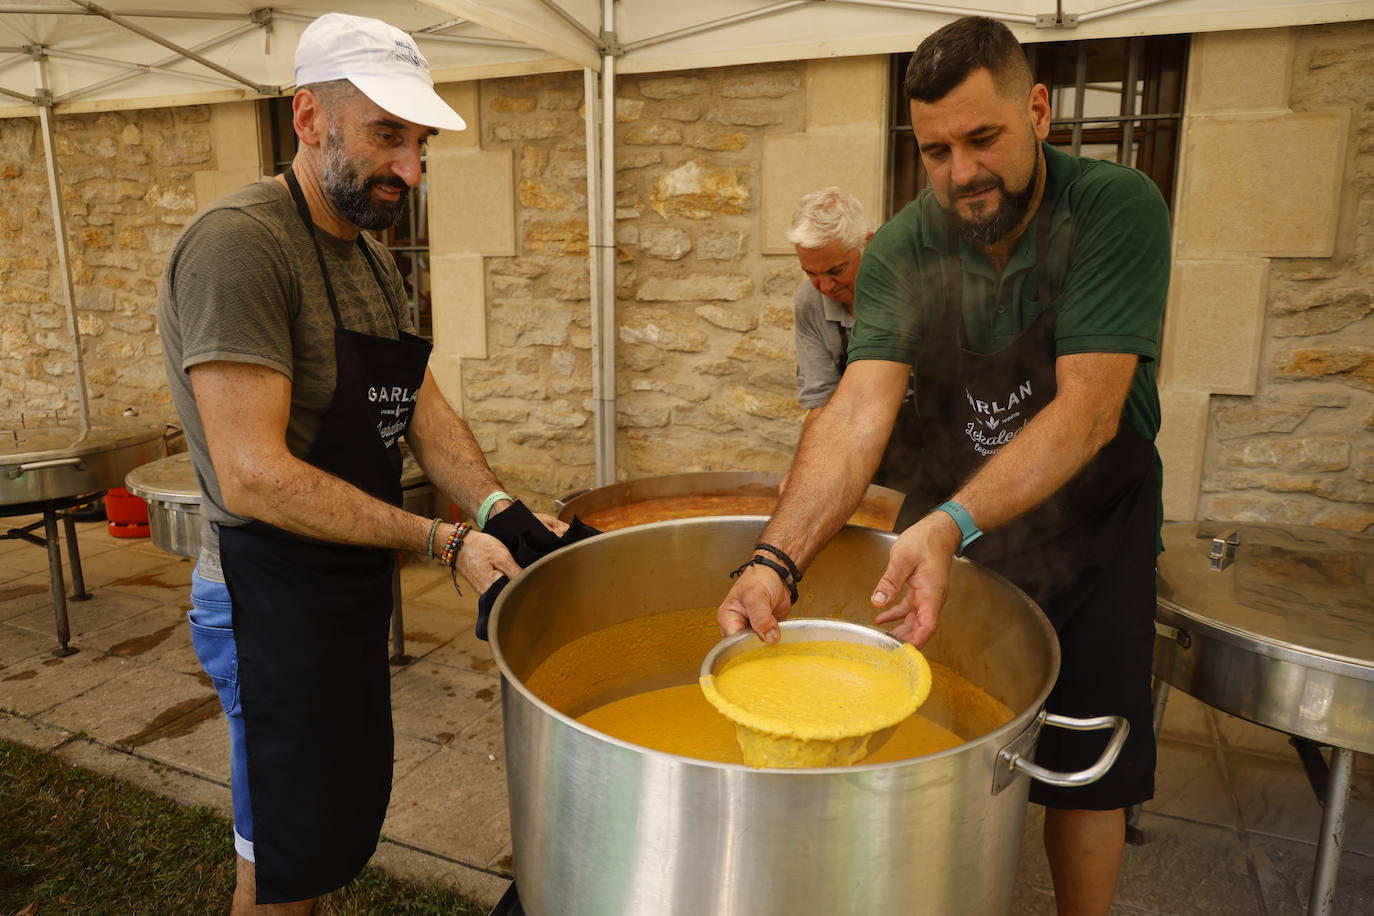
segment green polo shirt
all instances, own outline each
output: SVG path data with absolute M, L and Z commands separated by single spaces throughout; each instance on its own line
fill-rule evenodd
M 1141 356 L 1122 416 L 1152 442 L 1161 423 L 1156 374 L 1162 317 L 1170 273 L 1170 230 L 1168 209 L 1155 184 L 1139 170 L 1110 162 L 1074 157 L 1043 143 L 1048 183 L 1041 206 L 1052 207 L 1047 258 L 1058 317 L 1055 332 L 1056 356 L 1079 353 L 1133 353 Z M 918 349 L 946 310 L 947 217 L 928 188 L 875 233 L 864 252 L 856 287 L 856 323 L 850 339 L 849 360 L 878 359 L 913 364 L 919 381 Z M 1032 221 L 1001 275 L 980 251 L 961 240 L 962 309 L 967 345 L 978 353 L 991 353 L 1006 346 L 1041 314 L 1034 269 L 1037 225 Z

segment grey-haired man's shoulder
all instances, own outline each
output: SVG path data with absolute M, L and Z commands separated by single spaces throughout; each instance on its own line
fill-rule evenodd
M 187 244 L 219 246 L 231 246 L 245 242 L 261 243 L 271 240 L 280 242 L 285 225 L 296 214 L 288 192 L 275 179 L 265 178 L 237 189 L 219 198 L 193 216 L 186 226 L 173 251 L 170 261 L 175 262 Z

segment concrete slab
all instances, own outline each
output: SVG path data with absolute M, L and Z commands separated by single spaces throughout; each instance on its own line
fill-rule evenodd
M 231 795 L 227 782 L 216 782 L 163 765 L 135 754 L 131 754 L 88 741 L 78 741 L 67 744 L 57 754 L 68 763 L 123 780 L 188 806 L 200 806 L 208 808 L 226 817 L 232 817 Z
M 0 675 L 0 708 L 26 716 L 38 715 L 141 665 L 141 663 L 86 650 L 65 658 L 38 657 L 7 667 Z
M 1161 914 L 1204 913 L 1210 916 L 1251 916 L 1260 910 L 1247 863 L 1246 852 L 1239 830 L 1146 813 L 1141 817 L 1141 827 L 1146 831 L 1147 841 L 1143 846 L 1127 846 L 1117 897 L 1119 905 Z
M 452 595 L 452 601 L 445 599 L 442 592 L 435 592 L 444 603 L 436 603 L 429 599 L 410 601 L 403 600 L 403 618 L 407 654 L 419 659 L 467 630 L 471 630 L 475 617 L 463 613 L 453 604 L 459 599 Z
M 393 784 L 413 771 L 418 765 L 438 751 L 443 746 L 439 743 L 403 734 L 395 734 L 394 739 L 393 766 Z
M 36 609 L 46 609 L 51 629 L 52 611 L 51 582 L 47 568 L 43 566 L 41 572 L 32 572 L 11 580 L 0 586 L 0 621 L 12 621 L 16 618 L 32 612 Z M 67 594 L 71 594 L 70 578 L 64 581 L 64 589 Z
M 415 881 L 429 882 L 459 890 L 466 896 L 485 907 L 493 907 L 505 892 L 510 882 L 510 877 L 493 874 L 485 870 L 449 861 L 384 839 L 369 863 L 395 876 Z
M 146 553 L 127 548 L 123 549 L 108 549 L 93 556 L 82 555 L 82 567 L 85 583 L 89 591 L 95 592 L 116 581 L 137 582 L 144 576 L 160 577 L 173 575 L 173 569 L 184 565 L 183 559 L 162 552 Z M 159 603 L 165 600 L 171 589 L 165 589 L 155 594 Z M 189 571 L 185 581 L 189 584 Z
M 0 739 L 24 745 L 37 750 L 47 752 L 53 750 L 73 736 L 69 731 L 40 721 L 0 712 Z
M 465 669 L 485 674 L 498 675 L 497 667 L 489 642 L 477 638 L 474 630 L 470 624 L 458 632 L 454 638 L 434 649 L 425 655 L 426 661 Z
M 1160 728 L 1160 736 L 1184 742 L 1213 746 L 1215 742 L 1215 732 L 1212 722 L 1212 714 L 1209 707 L 1180 690 L 1169 689 L 1165 709 L 1165 717 Z
M 1258 755 L 1227 751 L 1225 757 L 1240 808 L 1242 823 L 1249 831 L 1307 843 L 1316 843 L 1320 826 L 1321 808 L 1296 757 L 1289 763 Z M 1352 779 L 1351 797 L 1347 811 L 1345 850 L 1374 856 L 1374 775 L 1357 772 Z
M 1174 741 L 1168 737 L 1158 740 L 1158 761 L 1156 773 L 1156 797 L 1144 806 L 1144 811 L 1234 827 L 1240 827 L 1239 812 L 1228 788 L 1217 748 Z
M 99 630 L 139 615 L 157 606 L 156 602 L 142 596 L 122 595 L 110 590 L 97 590 L 86 601 L 67 601 L 67 615 L 72 644 L 79 648 L 87 644 L 85 640 Z M 56 646 L 54 615 L 50 594 L 44 594 L 36 607 L 20 615 L 9 619 L 7 623 L 38 633 L 51 635 Z
M 414 559 L 408 558 L 401 568 L 402 591 L 403 601 L 415 600 L 442 586 L 448 595 L 456 597 L 451 582 L 448 570 L 436 563 L 426 562 L 422 559 Z M 475 609 L 475 598 L 472 600 Z
M 167 562 L 169 555 L 159 554 L 148 558 L 152 560 L 161 557 L 164 563 L 145 572 L 132 572 L 127 575 L 121 575 L 101 587 L 124 594 L 147 597 L 160 603 L 189 602 L 191 573 L 195 562 L 187 558 L 176 557 Z
M 215 692 L 196 678 L 155 666 L 137 665 L 97 690 L 87 692 L 51 708 L 44 713 L 44 720 L 87 735 L 104 744 L 131 751 L 160 740 L 187 734 L 199 723 L 222 714 Z
M 157 605 L 141 613 L 93 632 L 83 637 L 83 646 L 128 658 L 137 658 L 142 661 L 153 662 L 181 646 L 190 647 L 189 627 L 183 611 L 163 605 Z
M 9 665 L 40 655 L 47 656 L 56 645 L 55 637 L 51 634 L 42 634 L 23 628 L 0 623 L 0 671 Z
M 395 784 L 383 832 L 386 837 L 419 849 L 437 854 L 470 866 L 481 867 L 500 854 L 510 839 L 504 760 L 468 750 L 446 747 L 430 757 Z
M 453 739 L 451 746 L 466 748 L 481 753 L 505 757 L 502 705 L 498 702 L 493 708 L 468 726 Z
M 448 666 L 437 665 L 421 660 L 399 670 L 392 680 L 393 718 L 397 732 L 445 744 L 499 703 L 499 683 L 498 678 Z
M 150 737 L 148 741 L 138 747 L 138 753 L 144 757 L 228 785 L 230 775 L 228 730 L 221 707 L 216 699 L 204 706 L 195 708 L 187 717 L 174 724 L 172 728 L 158 736 Z
M 1266 912 L 1270 916 L 1302 916 L 1306 913 L 1316 852 L 1315 846 L 1279 838 L 1256 836 L 1252 840 L 1255 864 Z M 1337 889 L 1333 912 L 1339 914 L 1374 913 L 1374 858 L 1348 853 L 1342 856 L 1337 876 Z

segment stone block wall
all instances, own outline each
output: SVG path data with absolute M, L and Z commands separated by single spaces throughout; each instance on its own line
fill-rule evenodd
M 1190 123 L 1185 141 L 1175 280 L 1168 318 L 1162 379 L 1166 418 L 1164 438 L 1169 517 L 1249 520 L 1374 532 L 1374 100 L 1374 21 L 1345 24 L 1200 36 L 1195 42 L 1190 88 Z M 1213 185 L 1237 186 L 1248 185 L 1248 196 L 1227 200 L 1198 192 Z M 1251 73 L 1258 58 L 1272 62 L 1263 80 L 1225 80 L 1226 73 Z
M 803 137 L 815 113 L 807 109 L 807 63 L 797 62 L 621 77 L 616 108 L 617 383 L 618 479 L 697 470 L 785 470 L 797 441 L 803 414 L 795 401 L 791 298 L 802 277 L 793 253 L 764 254 L 764 149 L 769 138 Z M 537 502 L 595 483 L 583 89 L 580 73 L 484 81 L 481 86 L 481 144 L 484 151 L 510 150 L 515 170 L 516 255 L 485 258 L 487 358 L 462 360 L 463 413 L 502 479 Z M 881 109 L 884 61 L 866 63 L 873 105 Z M 880 194 L 881 137 L 872 158 L 873 190 L 855 188 L 876 207 Z
M 56 143 L 91 415 L 117 415 L 130 406 L 142 414 L 174 422 L 155 325 L 156 284 L 166 257 L 186 221 L 197 210 L 196 172 L 215 168 L 210 107 L 187 107 L 61 116 L 55 119 Z M 0 119 L 0 428 L 73 417 L 79 413 L 60 270 L 54 241 L 42 141 L 36 118 Z

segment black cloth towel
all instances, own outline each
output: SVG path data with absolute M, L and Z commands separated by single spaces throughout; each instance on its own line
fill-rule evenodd
M 523 568 L 546 555 L 575 542 L 602 533 L 574 516 L 563 536 L 555 535 L 519 500 L 489 520 L 484 532 L 500 540 L 511 553 L 516 563 Z M 498 596 L 509 581 L 509 577 L 501 576 L 480 596 L 475 632 L 478 639 L 487 640 L 489 615 Z

